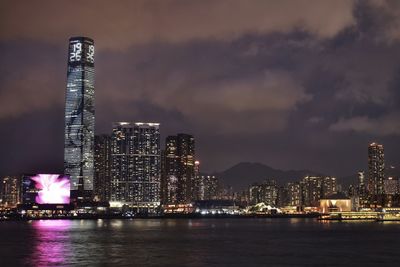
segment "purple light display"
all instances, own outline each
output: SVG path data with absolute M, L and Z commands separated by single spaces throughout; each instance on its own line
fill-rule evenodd
M 70 204 L 70 177 L 66 176 L 54 174 L 38 174 L 29 178 L 34 182 L 34 186 L 37 191 L 37 194 L 34 201 L 38 204 Z

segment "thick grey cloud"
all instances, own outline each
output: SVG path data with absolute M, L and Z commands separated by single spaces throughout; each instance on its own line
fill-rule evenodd
M 0 11 L 1 22 L 0 26 L 1 40 L 29 39 L 47 41 L 55 43 L 64 42 L 66 34 L 71 35 L 82 34 L 91 36 L 97 40 L 99 48 L 120 49 L 127 49 L 132 45 L 157 41 L 162 42 L 183 42 L 198 39 L 211 38 L 219 40 L 232 40 L 249 33 L 260 34 L 279 32 L 290 32 L 295 29 L 308 31 L 322 38 L 331 37 L 355 22 L 352 13 L 354 1 L 350 0 L 323 1 L 317 0 L 302 0 L 292 1 L 288 0 L 274 1 L 255 0 L 247 1 L 236 0 L 230 1 L 184 1 L 166 0 L 152 1 L 138 0 L 134 1 L 122 0 L 117 1 L 97 0 L 88 0 L 79 2 L 42 0 L 37 1 L 3 0 Z
M 391 135 L 400 135 L 400 115 L 397 111 L 397 113 L 390 113 L 378 118 L 370 118 L 366 116 L 359 116 L 353 117 L 346 119 L 341 118 L 339 121 L 331 125 L 330 129 L 334 131 L 352 131 L 372 134 L 380 136 Z
M 336 175 L 349 174 L 366 166 L 366 146 L 371 140 L 385 144 L 388 162 L 395 164 L 400 155 L 398 115 L 400 111 L 400 44 L 394 32 L 396 17 L 391 14 L 399 11 L 395 2 L 355 1 L 188 1 L 118 1 L 112 6 L 103 1 L 82 1 L 77 9 L 73 1 L 43 2 L 2 1 L 0 31 L 0 51 L 2 59 L 0 66 L 0 107 L 1 147 L 9 152 L 0 160 L 0 174 L 27 170 L 58 171 L 62 170 L 63 118 L 63 106 L 66 78 L 67 39 L 72 35 L 84 34 L 93 37 L 98 48 L 96 54 L 96 133 L 110 133 L 112 121 L 160 121 L 163 136 L 185 131 L 195 135 L 197 142 L 197 153 L 204 171 L 221 170 L 240 161 L 258 161 L 280 168 L 307 168 Z M 45 147 L 38 158 L 37 152 L 41 146 Z

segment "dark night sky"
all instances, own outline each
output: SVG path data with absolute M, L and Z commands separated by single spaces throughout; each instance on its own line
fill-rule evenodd
M 94 38 L 96 47 L 96 133 L 109 133 L 112 121 L 160 121 L 163 136 L 180 132 L 192 133 L 196 138 L 197 152 L 203 171 L 222 170 L 241 161 L 253 161 L 284 169 L 311 169 L 334 175 L 348 175 L 366 166 L 367 143 L 377 141 L 385 145 L 387 163 L 398 165 L 400 161 L 400 15 L 400 1 L 281 0 L 277 1 L 168 1 L 0 1 L 0 175 L 27 172 L 61 172 L 63 163 L 63 116 L 68 40 L 71 36 L 82 35 Z

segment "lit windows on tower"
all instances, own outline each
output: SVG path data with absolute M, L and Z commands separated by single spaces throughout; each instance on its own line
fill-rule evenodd
M 135 123 L 119 122 L 114 124 L 113 131 L 111 138 L 111 187 L 110 198 L 111 204 L 120 203 L 128 205 L 139 210 L 145 209 L 149 211 L 153 210 L 160 205 L 160 179 L 161 173 L 160 166 L 161 162 L 160 145 L 160 132 L 158 123 Z
M 92 39 L 85 37 L 74 37 L 69 40 L 68 64 L 67 77 L 67 84 L 65 104 L 65 132 L 64 155 L 64 173 L 71 177 L 71 196 L 76 199 L 90 198 L 93 188 L 94 162 L 94 126 L 95 122 L 94 105 L 94 43 Z

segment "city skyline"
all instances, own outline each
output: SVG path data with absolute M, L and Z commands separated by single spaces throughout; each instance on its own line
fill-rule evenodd
M 288 10 L 282 17 L 278 15 L 263 20 L 257 9 L 263 9 L 263 4 L 258 2 L 248 6 L 248 13 L 241 13 L 241 5 L 239 1 L 226 8 L 232 13 L 244 18 L 252 17 L 248 25 L 224 24 L 218 29 L 200 23 L 197 11 L 206 8 L 197 2 L 183 6 L 176 2 L 170 8 L 194 18 L 190 20 L 181 15 L 163 26 L 168 9 L 161 5 L 159 9 L 138 2 L 133 6 L 143 14 L 144 19 L 130 18 L 123 10 L 124 6 L 117 3 L 107 12 L 92 6 L 96 14 L 105 15 L 92 18 L 86 15 L 90 5 L 84 4 L 71 21 L 68 15 L 73 6 L 66 3 L 42 5 L 49 17 L 40 16 L 40 12 L 31 12 L 17 22 L 8 10 L 14 8 L 22 13 L 35 7 L 4 2 L 0 42 L 4 54 L 0 76 L 1 99 L 0 118 L 0 135 L 7 137 L 0 144 L 8 154 L 0 157 L 0 174 L 48 172 L 62 173 L 62 121 L 65 81 L 66 42 L 70 36 L 79 35 L 90 36 L 96 40 L 96 115 L 96 134 L 109 133 L 113 121 L 156 121 L 162 124 L 162 138 L 181 131 L 196 136 L 197 154 L 204 172 L 222 171 L 240 162 L 259 162 L 281 169 L 309 169 L 337 176 L 345 176 L 367 169 L 364 145 L 375 141 L 384 144 L 387 165 L 399 165 L 398 122 L 398 79 L 396 31 L 383 30 L 395 19 L 396 4 L 385 2 L 379 5 L 371 1 L 332 1 L 323 5 L 315 2 L 306 6 L 284 2 L 269 7 L 268 12 Z M 212 23 L 218 16 L 227 17 L 224 9 L 217 0 L 213 7 L 215 14 L 208 15 Z M 104 27 L 106 14 L 115 20 L 122 30 L 117 31 Z M 330 24 L 321 23 L 314 14 L 319 12 L 338 19 Z M 56 32 L 45 21 L 54 20 L 56 15 L 61 22 Z M 129 26 L 136 22 L 141 31 L 130 32 Z M 155 28 L 145 19 L 157 16 Z M 27 30 L 22 26 L 29 21 L 33 26 Z M 125 22 L 116 18 L 116 14 L 129 19 Z M 171 35 L 166 35 L 158 29 L 166 29 Z M 30 132 L 30 138 L 24 138 L 24 132 Z M 14 32 L 7 30 L 12 24 Z
M 5 266 L 272 266 L 394 266 L 399 259 L 400 188 L 400 0 L 113 0 L 34 0 L 0 0 L 0 262 Z

